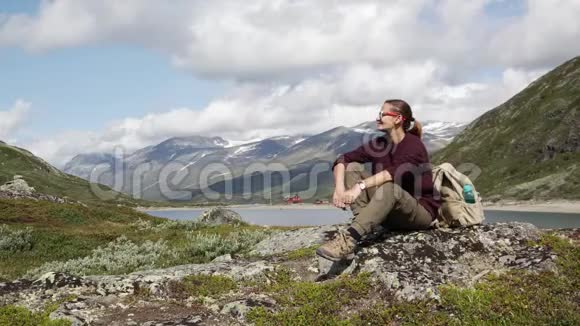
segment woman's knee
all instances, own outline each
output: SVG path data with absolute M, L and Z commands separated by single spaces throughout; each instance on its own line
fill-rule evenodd
M 387 182 L 383 184 L 379 186 L 378 186 L 374 194 L 373 199 L 380 200 L 382 200 L 386 198 L 395 199 L 396 199 L 395 192 L 396 187 L 393 182 Z
M 345 173 L 345 184 L 347 188 L 350 188 L 354 186 L 358 181 L 363 180 L 366 178 L 364 169 L 364 165 L 362 170 L 357 169 L 359 168 L 354 168 L 351 170 L 346 170 Z M 355 163 L 361 165 L 359 166 L 363 166 L 359 163 Z
M 365 168 L 363 164 L 358 162 L 351 162 L 346 165 L 345 170 L 346 172 L 355 171 L 360 172 L 365 171 Z

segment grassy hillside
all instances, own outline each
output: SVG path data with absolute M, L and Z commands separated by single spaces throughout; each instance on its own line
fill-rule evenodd
M 22 175 L 29 185 L 35 188 L 38 192 L 83 201 L 103 201 L 133 205 L 143 204 L 152 205 L 151 203 L 135 200 L 128 196 L 114 191 L 107 186 L 99 185 L 100 189 L 109 195 L 102 198 L 97 197 L 91 189 L 90 183 L 82 179 L 62 172 L 38 157 L 26 150 L 0 142 L 0 185 L 12 179 L 14 175 Z
M 531 84 L 524 90 L 503 104 L 481 116 L 473 122 L 446 147 L 433 155 L 433 163 L 449 162 L 457 166 L 463 163 L 475 163 L 481 170 L 481 175 L 474 180 L 477 188 L 488 199 L 510 198 L 523 200 L 534 199 L 580 199 L 580 57 L 576 57 L 553 70 Z
M 66 271 L 76 274 L 104 274 L 127 273 L 138 269 L 173 266 L 183 264 L 205 262 L 225 253 L 224 250 L 231 250 L 232 254 L 242 252 L 260 240 L 274 228 L 267 230 L 257 226 L 243 224 L 211 226 L 188 221 L 180 222 L 158 218 L 137 211 L 132 208 L 102 203 L 76 204 L 59 204 L 46 201 L 0 199 L 0 282 L 25 276 L 34 278 L 47 271 L 56 270 Z

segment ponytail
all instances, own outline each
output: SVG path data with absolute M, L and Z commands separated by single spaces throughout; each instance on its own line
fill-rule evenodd
M 413 119 L 413 123 L 412 127 L 408 130 L 406 132 L 413 134 L 420 138 L 422 138 L 422 133 L 423 135 L 422 128 L 422 124 L 418 121 Z
M 422 129 L 422 124 L 415 120 L 411 108 L 409 104 L 403 100 L 399 99 L 392 99 L 390 100 L 386 100 L 384 104 L 389 104 L 396 108 L 395 112 L 396 111 L 400 113 L 404 118 L 402 126 L 404 131 L 415 135 L 421 139 L 423 134 Z

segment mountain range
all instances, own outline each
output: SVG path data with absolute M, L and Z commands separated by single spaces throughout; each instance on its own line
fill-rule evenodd
M 272 193 L 272 200 L 281 200 L 283 194 L 294 193 L 307 196 L 312 201 L 318 198 L 328 199 L 333 187 L 331 164 L 336 157 L 379 135 L 371 121 L 350 127 L 341 126 L 313 135 L 279 136 L 240 144 L 217 137 L 192 136 L 171 138 L 158 144 L 143 148 L 121 158 L 109 153 L 79 154 L 66 164 L 63 172 L 26 150 L 0 142 L 0 184 L 20 175 L 39 192 L 79 200 L 100 200 L 90 188 L 97 183 L 108 185 L 123 193 L 118 193 L 105 186 L 100 188 L 114 195 L 116 202 L 135 204 L 143 203 L 139 198 L 151 200 L 185 200 L 197 203 L 208 200 L 207 193 L 231 194 L 231 198 L 218 198 L 214 201 L 237 202 L 264 202 L 271 198 L 264 193 Z M 432 163 L 450 162 L 471 176 L 477 189 L 487 200 L 506 199 L 580 199 L 580 58 L 576 56 L 538 79 L 506 102 L 484 114 L 468 124 L 431 121 L 425 122 L 423 140 L 432 156 Z M 265 178 L 265 173 L 270 174 L 272 178 Z
M 99 182 L 136 197 L 151 200 L 204 200 L 203 189 L 214 190 L 222 193 L 226 192 L 228 185 L 226 181 L 231 182 L 233 201 L 243 201 L 242 194 L 262 192 L 265 188 L 271 188 L 277 200 L 282 199 L 283 189 L 293 193 L 303 192 L 312 188 L 313 167 L 318 164 L 316 185 L 317 193 L 309 196 L 313 201 L 317 197 L 326 198 L 333 182 L 330 165 L 338 155 L 351 150 L 382 133 L 377 131 L 374 122 L 367 122 L 351 127 L 340 126 L 314 135 L 277 136 L 234 146 L 228 141 L 220 137 L 207 137 L 199 136 L 170 138 L 156 145 L 146 147 L 123 157 L 116 157 L 109 153 L 97 153 L 79 154 L 66 164 L 63 171 L 94 182 Z M 431 121 L 425 121 L 424 126 L 424 141 L 429 152 L 433 152 L 445 146 L 465 127 L 466 123 Z M 271 178 L 271 184 L 264 185 L 264 176 L 257 172 L 277 172 Z M 249 201 L 259 201 L 258 196 L 252 196 Z M 288 171 L 285 179 L 282 171 Z M 247 183 L 248 177 L 252 184 Z M 255 171 L 254 175 L 248 171 Z

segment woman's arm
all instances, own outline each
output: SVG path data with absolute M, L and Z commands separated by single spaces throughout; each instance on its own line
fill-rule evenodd
M 366 188 L 371 187 L 380 186 L 388 182 L 392 182 L 392 177 L 388 170 L 384 170 L 373 175 L 363 180 Z M 359 184 L 355 184 L 352 188 L 345 191 L 343 197 L 342 201 L 346 204 L 350 204 L 361 194 L 362 190 Z
M 335 167 L 333 171 L 335 183 L 335 191 L 341 193 L 345 191 L 345 165 L 341 163 L 338 163 Z
M 347 203 L 346 204 L 344 199 L 345 187 L 345 171 L 347 166 L 352 162 L 356 162 L 361 163 L 370 162 L 371 158 L 366 150 L 369 144 L 364 144 L 349 152 L 340 155 L 334 162 L 332 168 L 334 176 L 335 186 L 335 190 L 333 196 L 333 204 L 338 207 L 345 208 Z
M 345 172 L 345 165 L 341 163 L 335 165 L 333 172 L 334 174 L 335 186 L 335 190 L 332 197 L 332 201 L 334 206 L 345 209 L 346 208 L 346 204 L 344 200 L 345 186 L 344 178 Z
M 384 170 L 382 171 L 377 173 L 363 180 L 364 183 L 366 187 L 373 187 L 378 186 L 376 187 L 383 185 L 384 183 L 392 181 L 393 179 L 391 175 L 388 170 Z
M 335 206 L 344 208 L 348 204 L 352 203 L 356 197 L 360 194 L 360 188 L 358 185 L 345 191 L 344 180 L 345 171 L 349 163 L 354 162 L 362 163 L 371 162 L 376 158 L 377 153 L 381 152 L 377 146 L 382 146 L 385 142 L 383 138 L 379 137 L 372 140 L 362 145 L 350 152 L 340 155 L 335 161 L 332 168 L 334 173 L 335 183 L 335 192 L 333 196 L 333 200 Z M 385 175 L 381 175 L 377 180 L 371 181 L 370 178 L 365 179 L 365 182 L 372 182 L 383 183 L 389 181 L 387 180 L 383 181 L 384 178 L 389 178 Z M 355 187 L 359 189 L 359 192 L 354 196 Z

